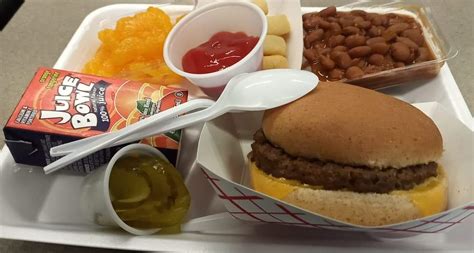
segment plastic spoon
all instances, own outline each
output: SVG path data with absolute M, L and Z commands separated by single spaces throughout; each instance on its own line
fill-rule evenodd
M 165 125 L 172 130 L 180 128 L 184 128 L 198 122 L 207 121 L 222 115 L 230 111 L 256 111 L 265 110 L 280 106 L 295 100 L 303 96 L 315 88 L 318 82 L 317 76 L 310 72 L 306 71 L 286 69 L 281 69 L 277 70 L 268 70 L 256 72 L 248 74 L 242 74 L 235 77 L 227 84 L 223 92 L 219 98 L 213 105 L 206 109 L 179 117 L 166 122 Z M 86 156 L 117 142 L 125 137 L 134 133 L 137 128 L 131 125 L 109 135 L 106 138 L 97 140 L 89 144 L 82 146 L 70 154 L 44 167 L 45 174 L 48 174 L 64 167 Z M 141 139 L 146 136 L 141 132 L 140 135 L 135 135 L 135 138 Z M 173 124 L 177 119 L 180 124 Z
M 170 118 L 176 117 L 182 114 L 199 109 L 206 108 L 214 104 L 215 101 L 208 99 L 196 99 L 156 114 L 135 123 L 130 126 L 129 131 L 138 131 L 145 130 L 147 127 L 154 126 L 156 127 L 159 123 Z M 53 157 L 63 156 L 76 151 L 81 147 L 88 144 L 99 140 L 106 141 L 105 137 L 106 138 L 110 138 L 111 135 L 118 132 L 111 132 L 71 142 L 67 143 L 54 147 L 50 148 L 50 155 Z M 124 143 L 128 143 L 132 141 L 128 141 Z M 123 137 L 126 138 L 127 136 Z

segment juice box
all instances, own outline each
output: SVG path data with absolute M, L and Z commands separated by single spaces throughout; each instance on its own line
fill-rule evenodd
M 115 79 L 41 67 L 36 73 L 3 129 L 5 137 L 5 142 L 17 163 L 39 166 L 44 166 L 58 159 L 49 155 L 49 149 L 54 146 L 111 131 L 115 131 L 156 113 L 186 102 L 188 97 L 188 92 L 182 89 L 168 87 L 157 84 Z M 140 141 L 160 149 L 172 163 L 176 163 L 180 139 L 180 130 L 144 139 Z M 107 162 L 121 146 L 101 150 L 65 168 L 70 171 L 86 173 Z

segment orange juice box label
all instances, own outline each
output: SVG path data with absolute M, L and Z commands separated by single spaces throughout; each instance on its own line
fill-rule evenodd
M 49 149 L 54 146 L 80 139 L 123 128 L 149 116 L 186 102 L 189 94 L 186 90 L 159 85 L 133 81 L 102 77 L 42 67 L 36 73 L 13 112 L 4 128 L 5 141 L 17 163 L 40 166 L 44 166 L 59 158 L 49 156 Z M 160 149 L 174 164 L 177 158 L 180 139 L 180 130 L 144 139 L 140 141 Z M 102 150 L 69 166 L 69 170 L 80 172 L 87 172 L 107 162 L 120 146 Z

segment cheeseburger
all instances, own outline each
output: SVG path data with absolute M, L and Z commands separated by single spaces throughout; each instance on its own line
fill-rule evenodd
M 320 83 L 318 87 L 306 96 L 294 102 L 265 112 L 263 118 L 262 128 L 255 133 L 252 147 L 250 169 L 253 187 L 258 191 L 316 213 L 352 224 L 368 226 L 377 226 L 402 222 L 430 215 L 445 210 L 447 203 L 447 182 L 444 171 L 437 162 L 443 151 L 442 137 L 434 122 L 422 112 L 409 104 L 378 92 L 355 86 L 339 83 Z

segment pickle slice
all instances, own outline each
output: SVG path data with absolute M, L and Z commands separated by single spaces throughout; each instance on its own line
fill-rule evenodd
M 151 191 L 150 186 L 145 178 L 140 174 L 130 170 L 114 169 L 111 173 L 110 177 L 109 186 L 110 197 L 113 202 L 125 204 L 139 202 L 145 200 L 150 195 Z
M 146 220 L 150 219 L 151 215 L 155 212 L 153 204 L 148 202 L 146 202 L 141 205 L 135 208 L 129 209 L 121 210 L 121 212 L 117 212 L 117 213 L 121 219 L 125 221 L 134 220 Z
M 116 202 L 117 201 L 113 202 L 112 203 L 114 209 L 117 213 L 120 212 L 135 208 L 136 208 L 143 204 L 144 201 L 128 203 L 124 203 Z
M 112 172 L 109 185 L 114 209 L 120 218 L 130 226 L 142 229 L 155 228 L 163 228 L 163 233 L 178 233 L 180 230 L 180 225 L 186 214 L 190 205 L 190 195 L 179 172 L 168 162 L 160 158 L 145 155 L 139 156 L 135 155 L 131 155 L 118 160 Z

